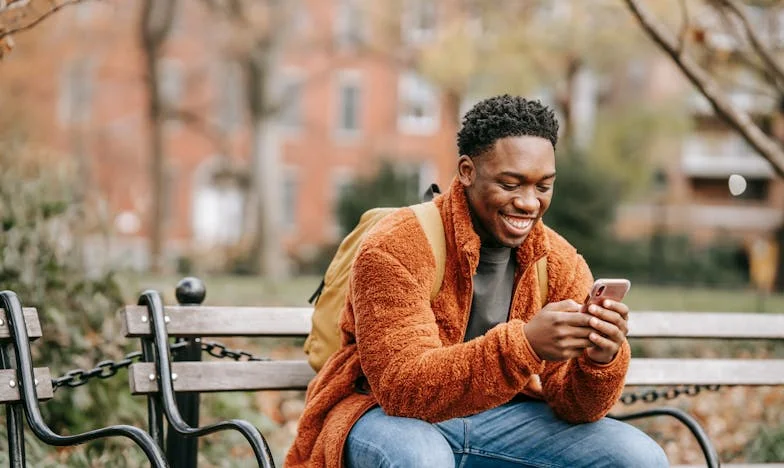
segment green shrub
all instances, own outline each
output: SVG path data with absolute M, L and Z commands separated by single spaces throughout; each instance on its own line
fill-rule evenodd
M 784 424 L 777 427 L 768 427 L 762 428 L 747 451 L 747 455 L 750 462 L 760 463 L 779 462 L 784 459 Z
M 44 336 L 31 345 L 36 365 L 49 367 L 54 377 L 74 368 L 92 368 L 100 360 L 120 358 L 127 350 L 121 336 L 116 312 L 124 301 L 112 272 L 88 277 L 82 265 L 79 243 L 80 229 L 85 224 L 83 207 L 76 203 L 74 189 L 78 185 L 73 171 L 61 161 L 16 145 L 0 143 L 0 232 L 0 289 L 15 291 L 25 307 L 37 307 Z M 142 399 L 131 397 L 127 389 L 127 374 L 121 372 L 116 377 L 72 389 L 65 388 L 57 391 L 54 399 L 42 405 L 43 417 L 57 433 L 72 434 L 112 424 L 126 423 L 144 427 L 145 413 Z M 85 456 L 81 451 L 56 451 L 52 448 L 39 446 L 28 432 L 29 456 L 32 466 L 58 466 L 89 466 L 76 459 L 62 458 L 71 452 L 76 458 Z M 126 442 L 92 442 L 86 451 L 103 454 L 98 459 L 112 458 L 127 459 L 129 446 Z M 1 458 L 8 452 L 0 447 Z
M 339 198 L 336 211 L 338 221 L 342 231 L 341 237 L 351 231 L 357 224 L 362 214 L 369 209 L 377 207 L 398 207 L 418 203 L 421 196 L 418 192 L 418 181 L 408 174 L 396 169 L 394 165 L 385 161 L 377 173 L 369 177 L 357 179 L 343 190 Z

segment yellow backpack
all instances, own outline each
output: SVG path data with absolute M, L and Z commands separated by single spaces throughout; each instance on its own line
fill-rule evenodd
M 355 229 L 344 238 L 330 264 L 320 285 L 308 301 L 314 305 L 311 332 L 304 343 L 304 351 L 312 368 L 318 372 L 327 360 L 340 347 L 340 332 L 338 323 L 345 304 L 351 267 L 357 251 L 370 228 L 383 218 L 399 208 L 375 208 L 364 213 Z M 432 201 L 411 206 L 425 233 L 434 255 L 436 264 L 436 272 L 430 295 L 431 302 L 439 292 L 443 280 L 446 258 L 446 251 L 443 224 L 438 209 Z M 543 257 L 536 263 L 536 272 L 542 306 L 546 300 L 548 288 L 547 281 L 547 258 Z M 439 191 L 435 185 L 426 193 L 426 198 Z
M 326 361 L 340 347 L 340 331 L 338 325 L 339 319 L 345 305 L 351 266 L 357 251 L 370 228 L 383 218 L 399 208 L 375 208 L 364 213 L 355 229 L 344 238 L 331 262 L 319 287 L 309 301 L 314 307 L 311 332 L 305 341 L 304 350 L 308 357 L 308 362 L 314 370 L 319 371 Z M 430 201 L 411 206 L 423 228 L 436 260 L 436 273 L 431 292 L 431 300 L 437 295 L 443 280 L 446 252 L 442 220 L 435 204 Z

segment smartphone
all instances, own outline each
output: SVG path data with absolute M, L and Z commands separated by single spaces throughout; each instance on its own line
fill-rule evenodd
M 606 299 L 614 300 L 621 303 L 631 286 L 631 282 L 626 279 L 596 279 L 590 293 L 585 299 L 582 311 L 586 313 L 588 305 L 595 304 L 599 304 Z

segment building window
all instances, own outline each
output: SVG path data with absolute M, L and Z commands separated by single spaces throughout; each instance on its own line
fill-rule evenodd
M 359 46 L 364 42 L 366 36 L 364 29 L 363 14 L 358 0 L 339 0 L 337 5 L 335 25 L 336 29 L 335 36 L 337 46 L 341 48 L 347 48 Z
M 342 74 L 338 81 L 338 112 L 337 129 L 339 136 L 346 137 L 354 137 L 358 135 L 361 128 L 361 89 L 357 74 Z
M 57 113 L 60 124 L 64 126 L 71 124 L 82 123 L 89 121 L 91 114 L 91 104 L 93 92 L 93 71 L 90 61 L 82 58 L 67 62 L 60 75 L 60 88 Z
M 158 85 L 161 98 L 165 106 L 169 109 L 175 109 L 178 105 L 181 99 L 183 87 L 182 70 L 182 65 L 178 60 L 170 59 L 162 59 L 159 64 L 159 80 Z
M 284 170 L 283 191 L 283 227 L 285 232 L 291 232 L 296 230 L 298 193 L 299 187 L 298 176 L 295 170 L 293 168 Z
M 236 244 L 240 239 L 244 228 L 245 188 L 241 179 L 230 173 L 221 170 L 217 158 L 204 163 L 197 169 L 195 178 L 192 217 L 192 223 L 194 240 L 200 245 L 209 246 L 228 246 Z
M 411 44 L 421 44 L 431 41 L 435 38 L 437 22 L 437 5 L 435 0 L 407 0 L 405 4 L 404 16 L 402 23 L 403 30 L 402 35 L 406 43 Z
M 303 100 L 302 96 L 304 85 L 302 77 L 291 75 L 284 78 L 281 92 L 279 98 L 282 100 L 280 110 L 279 121 L 282 126 L 289 130 L 299 130 L 303 125 L 303 110 L 302 112 Z
M 236 129 L 242 122 L 243 110 L 244 90 L 241 69 L 238 63 L 226 61 L 220 64 L 217 73 L 218 93 L 218 109 L 217 113 L 219 121 L 218 124 L 224 131 L 230 131 Z
M 398 128 L 401 133 L 426 134 L 431 134 L 437 131 L 439 127 L 439 100 L 436 88 L 418 74 L 411 72 L 407 72 L 400 76 L 398 89 L 399 97 Z
M 729 191 L 726 178 L 710 178 L 696 177 L 691 179 L 691 184 L 695 200 L 710 202 L 716 202 L 729 200 L 734 198 L 737 199 L 763 202 L 768 200 L 770 180 L 766 178 L 746 178 L 747 186 L 743 193 L 733 197 Z

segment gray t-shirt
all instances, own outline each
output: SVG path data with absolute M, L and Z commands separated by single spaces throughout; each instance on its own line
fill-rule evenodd
M 516 261 L 511 248 L 505 247 L 488 247 L 482 246 L 476 273 L 473 278 L 473 295 L 471 309 L 465 339 L 467 341 L 484 334 L 496 325 L 507 321 L 512 298 Z

